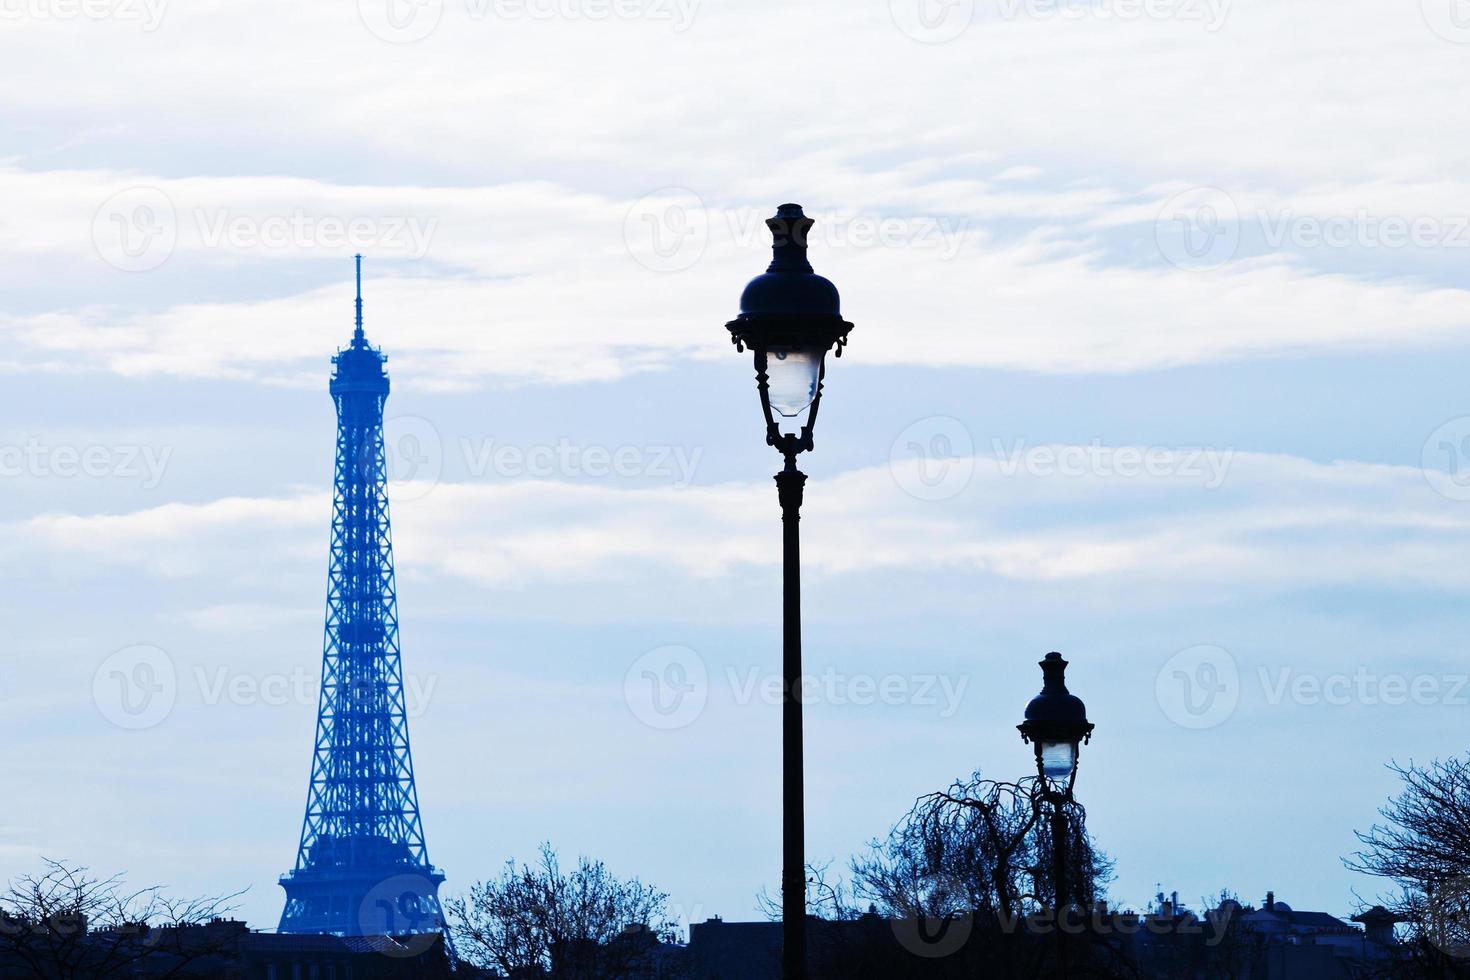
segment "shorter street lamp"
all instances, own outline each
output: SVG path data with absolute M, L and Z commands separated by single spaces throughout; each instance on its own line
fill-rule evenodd
M 751 351 L 768 443 L 782 453 L 785 467 L 775 477 L 783 521 L 783 701 L 782 720 L 783 848 L 782 871 L 782 980 L 806 980 L 803 752 L 801 685 L 801 647 L 799 521 L 806 477 L 796 466 L 797 455 L 814 447 L 812 435 L 821 399 L 826 354 L 835 347 L 839 357 L 853 325 L 842 318 L 838 291 L 830 281 L 815 273 L 807 258 L 807 236 L 814 223 L 797 204 L 782 204 L 766 223 L 773 236 L 773 258 L 765 273 L 748 282 L 741 296 L 739 316 L 725 324 L 738 351 Z M 782 430 L 795 426 L 805 411 L 806 416 L 796 432 Z
M 1089 741 L 1094 725 L 1087 720 L 1084 702 L 1067 690 L 1064 673 L 1068 663 L 1059 652 L 1050 652 L 1039 662 L 1044 678 L 1043 690 L 1027 705 L 1024 723 L 1017 726 L 1025 742 L 1033 743 L 1043 802 L 1050 803 L 1053 870 L 1057 936 L 1057 975 L 1065 978 L 1067 969 L 1067 949 L 1063 923 L 1065 911 L 1069 906 L 1067 891 L 1067 829 L 1064 805 L 1072 800 L 1080 745 Z

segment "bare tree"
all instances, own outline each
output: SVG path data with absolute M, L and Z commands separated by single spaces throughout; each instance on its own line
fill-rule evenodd
M 673 941 L 676 929 L 667 912 L 667 895 L 635 879 L 619 880 L 599 861 L 580 858 L 576 870 L 564 874 L 554 848 L 543 843 L 536 867 L 509 861 L 499 878 L 472 884 L 468 895 L 447 902 L 459 955 L 478 966 L 514 978 L 551 978 L 555 980 L 598 980 L 668 976 L 660 943 Z
M 833 880 L 831 876 L 832 862 L 806 865 L 806 907 L 808 915 L 831 921 L 850 921 L 858 918 L 860 914 L 855 897 L 847 884 L 840 880 Z M 767 888 L 762 887 L 756 896 L 757 906 L 769 921 L 779 921 L 783 914 L 783 906 L 779 895 L 772 895 Z
M 1054 907 L 1050 830 L 1037 777 L 1012 783 L 983 779 L 978 772 L 943 791 L 922 796 L 883 841 L 875 841 L 868 855 L 851 862 L 856 892 L 888 917 L 923 916 L 930 917 L 974 913 L 989 922 L 1012 922 L 1034 911 Z M 1078 802 L 1066 802 L 1068 836 L 1067 889 L 1072 903 L 1087 908 L 1101 898 L 1112 875 L 1112 861 L 1095 847 L 1085 827 L 1085 810 Z
M 1344 862 L 1352 870 L 1391 880 L 1400 891 L 1385 902 L 1407 921 L 1409 962 L 1404 965 L 1405 975 L 1444 976 L 1470 976 L 1470 761 L 1454 757 L 1425 766 L 1389 764 L 1389 768 L 1402 779 L 1403 790 L 1378 810 L 1383 821 L 1355 834 L 1363 847 Z
M 211 926 L 234 908 L 228 903 L 242 893 L 216 898 L 171 899 L 157 886 L 130 891 L 120 874 L 101 879 L 83 867 L 43 858 L 44 871 L 14 878 L 0 897 L 0 975 L 57 980 L 130 976 L 142 972 L 155 977 L 171 977 L 225 950 L 238 936 L 238 931 Z
M 1025 917 L 1053 910 L 1051 822 L 1036 778 L 1010 783 L 984 779 L 977 773 L 941 791 L 920 797 L 886 837 L 873 842 L 869 852 L 850 861 L 848 882 L 833 882 L 825 865 L 807 867 L 807 906 L 809 913 L 842 925 L 812 931 L 814 977 L 952 978 L 1030 978 L 1043 974 L 1054 943 L 1038 942 Z M 1068 820 L 1068 893 L 1071 903 L 1089 911 L 1112 876 L 1112 862 L 1096 848 L 1085 828 L 1085 810 L 1076 801 L 1064 804 Z M 1132 975 L 1112 949 L 1078 949 L 1075 977 Z M 769 917 L 779 917 L 779 904 L 764 893 L 758 898 Z

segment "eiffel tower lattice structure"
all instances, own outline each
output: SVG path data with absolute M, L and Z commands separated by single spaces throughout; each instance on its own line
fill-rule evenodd
M 278 932 L 302 934 L 428 936 L 443 932 L 444 920 L 437 891 L 445 876 L 429 862 L 414 777 L 400 652 L 383 415 L 389 388 L 385 355 L 366 341 L 362 323 L 361 256 L 357 258 L 356 326 L 351 343 L 334 357 L 335 371 L 329 383 L 337 414 L 334 495 L 319 708 L 306 809 L 294 868 L 279 879 L 287 897 Z

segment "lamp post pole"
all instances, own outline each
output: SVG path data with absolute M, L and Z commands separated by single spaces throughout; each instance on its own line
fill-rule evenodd
M 800 551 L 800 511 L 806 477 L 795 465 L 795 453 L 786 455 L 786 466 L 775 476 L 783 520 L 783 861 L 782 884 L 783 943 L 783 977 L 787 980 L 803 980 L 806 976 L 806 934 L 804 838 L 804 788 L 803 713 L 800 695 L 802 673 Z
M 1067 825 L 1063 805 L 1064 799 L 1058 794 L 1051 794 L 1051 825 L 1057 945 L 1056 954 L 1056 976 L 1061 980 L 1068 980 L 1068 945 L 1064 925 L 1068 901 L 1066 880 L 1067 876 Z
M 839 295 L 832 283 L 815 273 L 807 259 L 807 235 L 813 223 L 796 204 L 782 204 L 766 223 L 773 236 L 773 258 L 765 273 L 749 282 L 742 295 L 740 316 L 726 324 L 738 351 L 752 351 L 768 444 L 781 452 L 785 466 L 775 477 L 783 520 L 782 781 L 782 980 L 807 980 L 804 836 L 804 802 L 800 558 L 800 513 L 806 477 L 796 466 L 797 455 L 813 448 L 812 435 L 822 394 L 826 355 L 834 346 L 839 357 L 852 324 L 841 318 Z

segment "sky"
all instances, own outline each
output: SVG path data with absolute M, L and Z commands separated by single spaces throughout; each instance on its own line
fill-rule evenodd
M 274 926 L 300 831 L 316 707 L 334 440 L 329 358 L 352 334 L 352 254 L 363 252 L 367 336 L 391 357 L 387 436 L 410 727 L 428 850 L 453 896 L 547 841 L 667 890 L 679 922 L 758 918 L 757 894 L 777 887 L 779 856 L 779 516 L 751 369 L 723 328 L 769 255 L 762 220 L 790 200 L 815 217 L 810 259 L 840 288 L 852 344 L 830 367 L 803 514 L 809 859 L 843 866 L 925 794 L 971 772 L 1016 779 L 1032 764 L 1015 731 L 1047 650 L 1062 650 L 1096 729 L 1076 783 L 1098 843 L 1118 861 L 1113 900 L 1141 909 L 1161 887 L 1191 904 L 1222 889 L 1346 915 L 1382 887 L 1341 865 L 1396 784 L 1384 765 L 1465 752 L 1470 519 L 1470 288 L 1470 7 L 1457 0 L 420 0 L 0 0 L 0 617 L 0 728 L 10 759 L 0 878 L 60 857 L 184 895 L 232 893 L 253 925 Z

